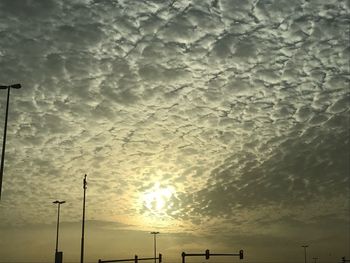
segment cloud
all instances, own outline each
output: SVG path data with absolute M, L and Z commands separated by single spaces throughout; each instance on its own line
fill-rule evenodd
M 349 6 L 346 1 L 181 1 L 73 1 L 66 3 L 51 1 L 1 1 L 0 6 L 0 78 L 3 84 L 22 83 L 22 90 L 11 90 L 11 98 L 0 221 L 2 226 L 54 222 L 53 213 L 48 215 L 52 200 L 60 198 L 67 200 L 64 212 L 66 222 L 78 222 L 80 216 L 83 174 L 88 173 L 89 217 L 94 220 L 120 222 L 141 230 L 152 227 L 159 221 L 160 227 L 170 232 L 220 231 L 235 230 L 246 241 L 256 232 L 263 237 L 272 236 L 279 240 L 278 231 L 290 234 L 299 227 L 306 227 L 311 224 L 322 233 L 321 223 L 332 225 L 332 216 L 344 224 L 348 207 L 346 196 L 349 192 L 349 94 L 348 59 L 349 55 L 348 20 Z M 161 187 L 175 189 L 162 210 L 158 212 L 155 205 L 145 206 L 142 196 L 158 183 Z M 5 112 L 5 90 L 0 98 L 0 111 Z M 264 229 L 262 222 L 272 227 Z

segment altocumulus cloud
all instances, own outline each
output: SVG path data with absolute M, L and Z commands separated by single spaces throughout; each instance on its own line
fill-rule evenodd
M 240 1 L 236 0 L 122 1 L 35 1 L 3 0 L 0 4 L 0 77 L 2 84 L 21 82 L 24 89 L 12 92 L 0 225 L 52 222 L 54 218 L 46 213 L 48 204 L 41 201 L 60 198 L 70 200 L 64 211 L 67 220 L 74 222 L 79 219 L 82 174 L 89 173 L 90 217 L 95 220 L 116 221 L 142 229 L 152 226 L 153 221 L 141 222 L 140 218 L 152 218 L 156 215 L 173 223 L 164 226 L 169 232 L 206 231 L 208 235 L 229 229 L 236 232 L 241 242 L 247 242 L 254 233 L 280 240 L 282 234 L 299 236 L 301 229 L 308 229 L 321 239 L 323 228 L 337 222 L 337 228 L 326 230 L 324 236 L 337 235 L 348 223 L 349 161 L 349 1 Z M 161 212 L 150 209 L 139 197 L 157 184 L 160 189 L 174 189 Z M 6 96 L 2 94 L 0 107 L 4 113 Z

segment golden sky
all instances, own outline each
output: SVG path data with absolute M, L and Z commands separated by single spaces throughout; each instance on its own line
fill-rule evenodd
M 241 248 L 246 252 L 244 262 L 304 262 L 303 244 L 308 244 L 308 260 L 318 256 L 320 262 L 338 262 L 343 255 L 349 257 L 349 47 L 349 2 L 344 0 L 212 0 L 70 0 L 0 0 L 0 85 L 22 83 L 22 89 L 11 91 L 2 197 L 0 204 L 0 262 L 51 262 L 54 256 L 56 232 L 57 207 L 51 203 L 55 200 L 66 200 L 61 207 L 60 248 L 64 253 L 64 262 L 78 262 L 80 257 L 83 178 L 87 173 L 86 236 L 85 258 L 88 263 L 103 259 L 153 255 L 153 238 L 150 231 L 158 231 L 158 250 L 163 254 L 164 262 L 180 262 L 182 252 L 203 252 L 208 248 L 214 253 L 237 253 Z M 0 90 L 0 135 L 4 132 L 6 90 Z

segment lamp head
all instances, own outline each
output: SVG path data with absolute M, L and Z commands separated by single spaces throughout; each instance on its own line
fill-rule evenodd
M 10 88 L 19 89 L 21 88 L 21 84 L 14 84 L 6 86 L 4 85 L 0 85 L 0 89 L 6 89 Z
M 10 88 L 19 89 L 21 88 L 21 84 L 13 84 L 9 86 Z
M 67 201 L 61 201 L 57 200 L 52 203 L 54 204 L 63 204 Z

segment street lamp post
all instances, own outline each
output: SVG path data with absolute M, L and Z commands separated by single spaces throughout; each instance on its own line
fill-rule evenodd
M 59 227 L 60 209 L 60 205 L 65 203 L 65 201 L 59 201 L 57 200 L 53 202 L 53 204 L 57 204 L 57 210 L 58 208 L 57 217 L 57 223 L 56 240 L 55 257 L 55 263 L 61 263 L 62 261 L 62 253 L 59 253 L 58 251 L 58 247 Z
M 2 153 L 0 171 L 0 201 L 1 199 L 2 186 L 3 174 L 4 167 L 5 149 L 6 142 L 7 128 L 8 114 L 9 106 L 10 92 L 11 88 L 18 89 L 22 88 L 21 87 L 21 84 L 12 84 L 14 85 L 4 86 L 0 85 L 0 89 L 7 89 L 7 96 L 6 111 L 5 116 L 4 133 L 3 138 Z
M 157 256 L 156 247 L 156 235 L 160 233 L 161 232 L 157 232 L 153 231 L 155 232 L 150 232 L 150 235 L 151 233 L 154 237 L 154 263 L 156 263 L 156 254 Z
M 302 245 L 301 247 L 305 248 L 304 249 L 304 257 L 305 263 L 307 262 L 306 249 L 308 246 L 309 245 Z

